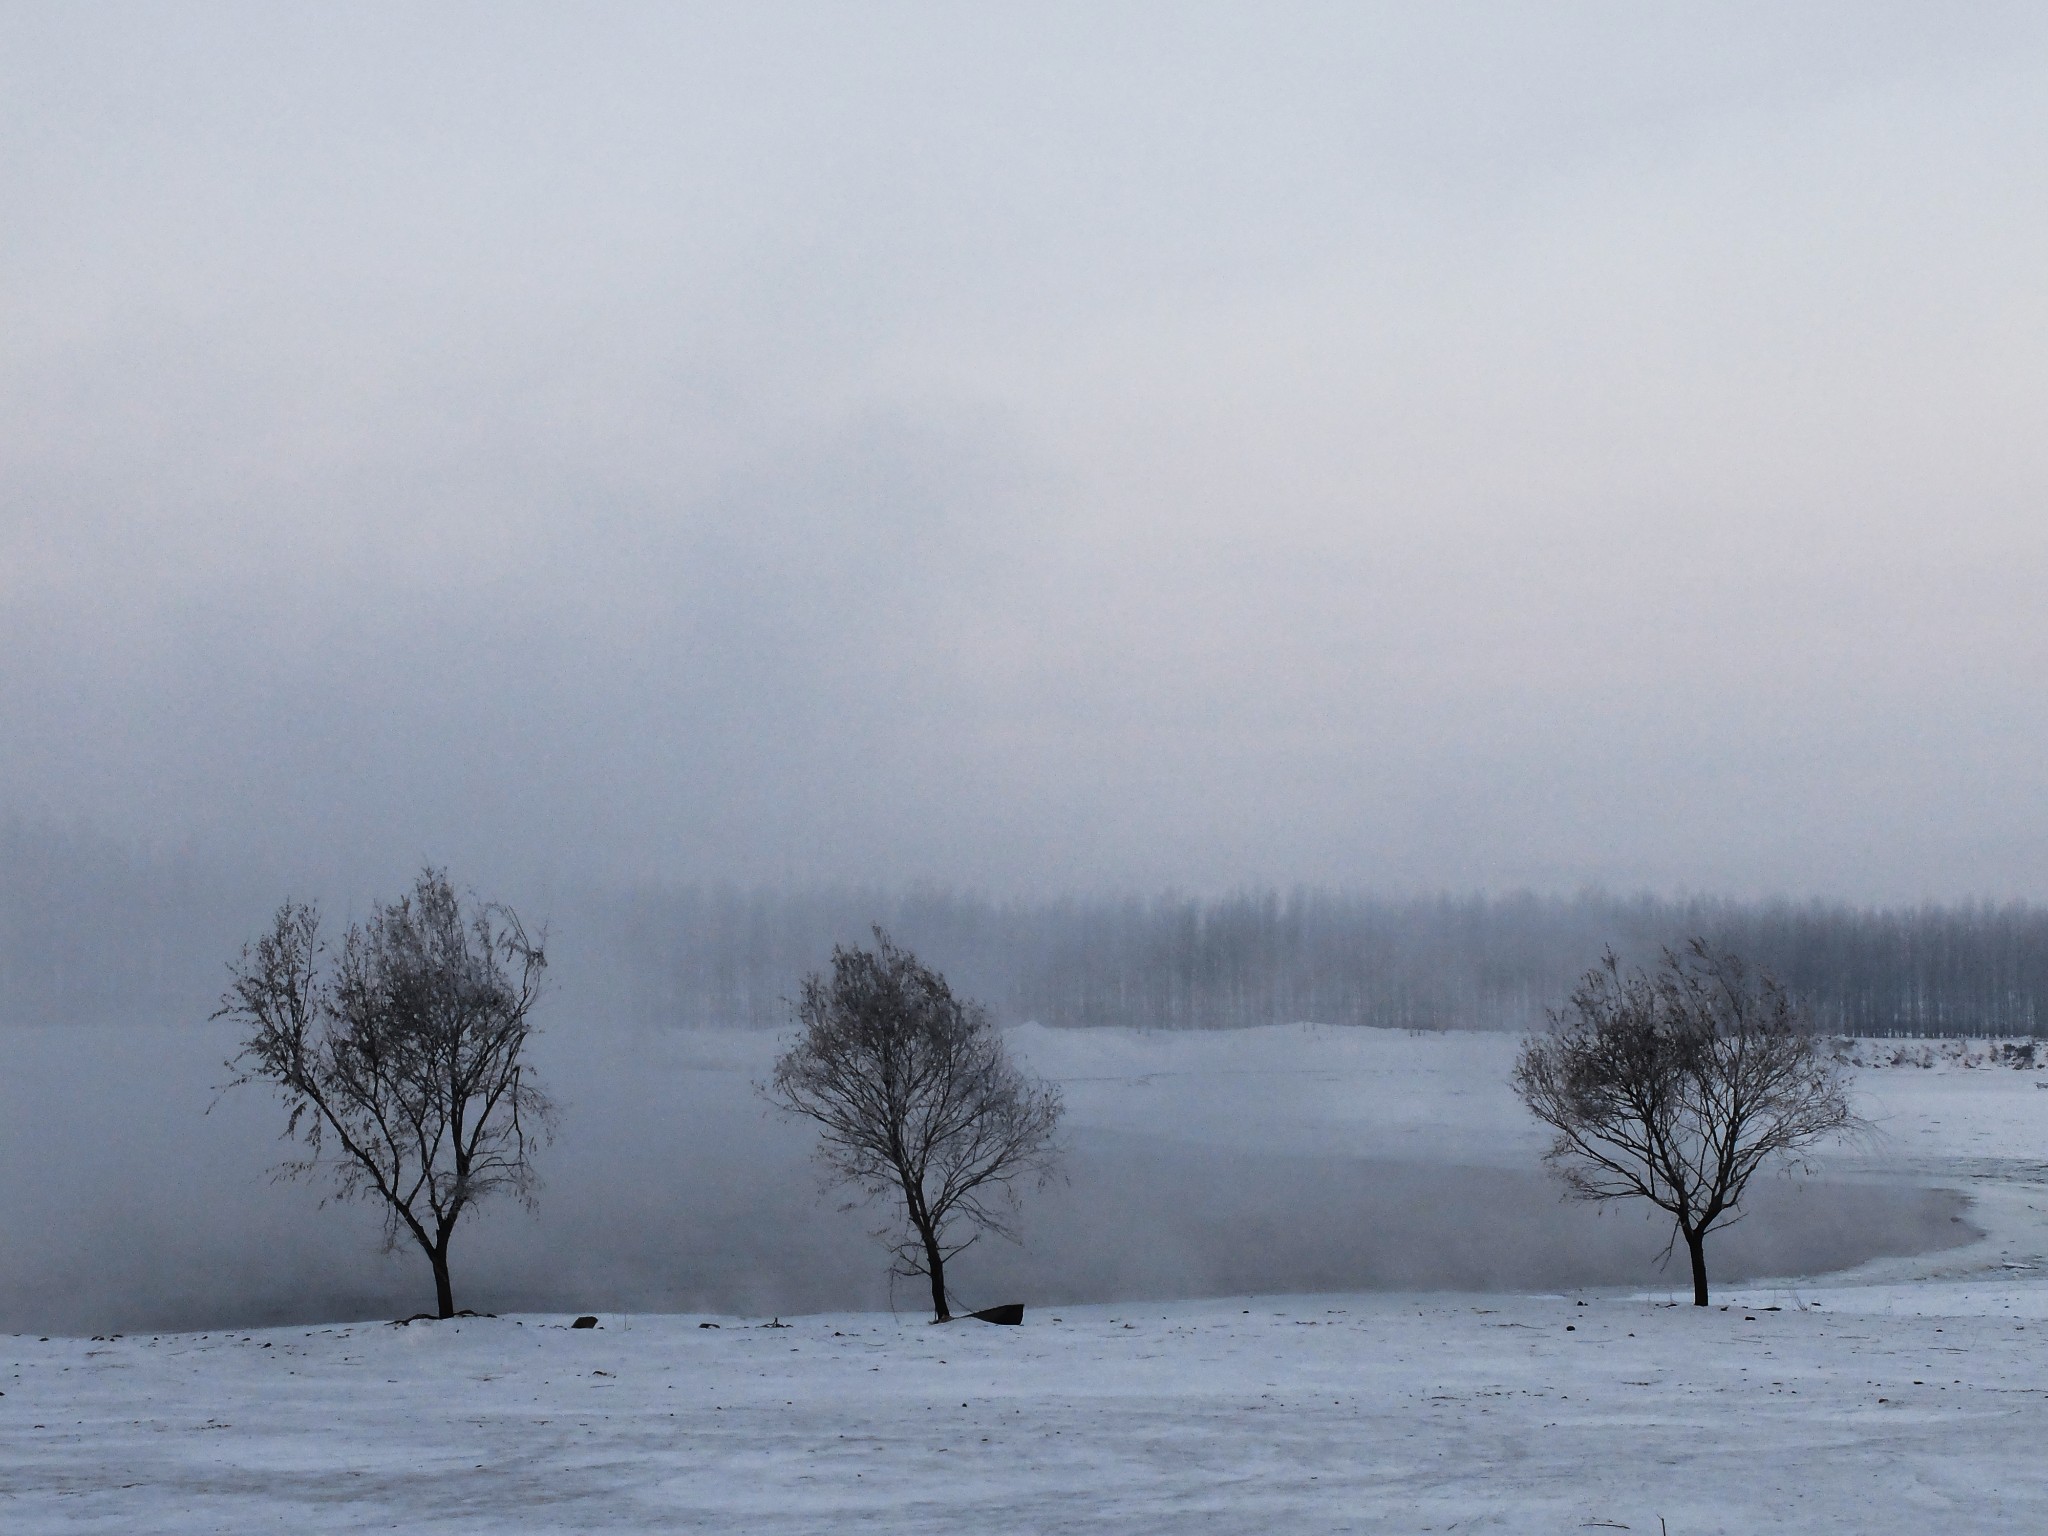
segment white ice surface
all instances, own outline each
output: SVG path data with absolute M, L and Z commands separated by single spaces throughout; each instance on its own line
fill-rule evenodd
M 107 1339 L 0 1340 L 0 1531 L 210 1531 L 1317 1531 L 2016 1532 L 2048 1529 L 2048 1286 L 2041 1269 L 2048 1097 L 2025 1072 L 1897 1069 L 1863 1074 L 1860 1100 L 1880 1133 L 1836 1161 L 1875 1178 L 1908 1172 L 1971 1192 L 1986 1238 L 1964 1249 L 1746 1288 L 1705 1312 L 1647 1297 L 1345 1295 L 1034 1310 L 1021 1329 L 930 1325 L 873 1314 L 801 1317 L 773 1330 L 758 1319 L 608 1316 L 595 1332 L 544 1317 Z M 1065 1079 L 1078 1116 L 1112 1125 L 1125 1110 L 1194 1138 L 1346 1134 L 1376 1149 L 1425 1145 L 1449 1122 L 1487 1126 L 1503 1156 L 1528 1134 L 1504 1115 L 1493 1038 L 1302 1032 L 1307 1090 L 1264 1095 L 1250 1071 L 1273 1058 L 1270 1038 L 1023 1036 L 1018 1045 Z M 1366 1112 L 1342 1084 L 1363 1074 L 1384 1086 Z
M 1226 1031 L 1053 1030 L 1031 1025 L 1008 1031 L 1011 1050 L 1037 1071 L 1062 1083 L 1071 1126 L 1105 1130 L 1133 1130 L 1235 1149 L 1528 1167 L 1540 1153 L 1545 1138 L 1512 1096 L 1508 1079 L 1519 1038 L 1490 1032 L 1429 1032 L 1290 1025 Z

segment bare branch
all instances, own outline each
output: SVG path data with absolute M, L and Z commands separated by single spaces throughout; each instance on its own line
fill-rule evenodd
M 1752 975 L 1741 959 L 1695 938 L 1680 952 L 1667 951 L 1656 970 L 1624 973 L 1612 952 L 1582 977 L 1563 1010 L 1553 1013 L 1551 1033 L 1525 1041 L 1512 1081 L 1527 1108 L 1556 1133 L 1545 1159 L 1560 1173 L 1570 1197 L 1588 1200 L 1644 1198 L 1673 1216 L 1673 1242 L 1684 1238 L 1692 1263 L 1696 1304 L 1706 1304 L 1705 1234 L 1736 1219 L 1750 1180 L 1767 1161 L 1788 1157 L 1855 1126 L 1838 1066 L 1817 1045 L 1788 992 L 1768 975 Z
M 264 1080 L 276 1086 L 288 1105 L 285 1136 L 303 1144 L 307 1155 L 284 1165 L 285 1177 L 329 1171 L 339 1198 L 373 1198 L 382 1208 L 387 1246 L 409 1235 L 432 1264 L 441 1316 L 454 1312 L 446 1255 L 454 1227 L 469 1207 L 503 1190 L 531 1206 L 535 1187 L 531 1153 L 549 1137 L 554 1111 L 523 1062 L 532 1009 L 542 994 L 545 954 L 508 907 L 487 903 L 467 913 L 443 872 L 427 869 L 407 897 L 374 908 L 368 923 L 350 928 L 331 966 L 324 965 L 315 909 L 287 902 L 265 934 L 230 967 L 231 985 L 216 1016 L 236 1019 L 249 1028 L 229 1086 Z
M 943 979 L 875 929 L 876 949 L 836 948 L 830 978 L 815 974 L 804 981 L 794 1013 L 803 1033 L 778 1062 L 764 1093 L 785 1111 L 810 1118 L 820 1126 L 819 1159 L 831 1181 L 853 1184 L 867 1197 L 901 1201 L 902 1227 L 886 1236 L 895 1273 L 930 1277 L 936 1319 L 949 1317 L 943 1264 L 987 1231 L 1009 1238 L 1019 1182 L 1050 1179 L 1058 1152 L 1053 1139 L 1064 1107 L 1055 1086 L 1028 1080 L 1007 1060 L 1000 1037 L 982 1007 L 955 997 Z

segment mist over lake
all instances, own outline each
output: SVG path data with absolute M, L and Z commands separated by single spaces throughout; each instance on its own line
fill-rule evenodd
M 1019 1048 L 1064 1085 L 1071 1106 L 1064 1181 L 1024 1198 L 1018 1246 L 986 1238 L 949 1270 L 963 1300 L 1048 1305 L 1085 1301 L 1359 1289 L 1513 1290 L 1682 1284 L 1683 1273 L 1655 1262 L 1670 1232 L 1639 1210 L 1573 1207 L 1534 1162 L 1537 1139 L 1504 1087 L 1511 1037 L 1278 1028 L 1197 1036 L 1031 1030 L 1012 1035 Z M 0 1036 L 0 1156 L 12 1171 L 0 1209 L 0 1329 L 87 1333 L 221 1327 L 412 1314 L 432 1297 L 411 1244 L 383 1257 L 374 1209 L 320 1206 L 326 1185 L 271 1183 L 283 1111 L 258 1089 L 213 1096 L 232 1037 L 217 1026 L 11 1030 Z M 777 1045 L 773 1034 L 585 1029 L 543 1035 L 539 1066 L 563 1109 L 559 1140 L 543 1154 L 538 1216 L 492 1206 L 459 1234 L 453 1257 L 461 1304 L 489 1311 L 670 1310 L 764 1314 L 916 1306 L 914 1290 L 886 1282 L 886 1255 L 867 1235 L 886 1214 L 819 1191 L 808 1129 L 778 1118 L 754 1094 Z M 1957 1195 L 1824 1173 L 1810 1182 L 1764 1181 L 1749 1213 L 1714 1246 L 1720 1277 L 1812 1274 L 1958 1242 L 1969 1234 Z

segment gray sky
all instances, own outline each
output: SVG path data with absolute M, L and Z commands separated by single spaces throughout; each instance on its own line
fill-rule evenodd
M 1251 6 L 0 6 L 0 808 L 302 867 L 435 857 L 477 874 L 955 881 L 1018 889 L 1311 880 L 1400 889 L 1604 884 L 1743 893 L 2048 896 L 2048 9 L 2024 4 Z

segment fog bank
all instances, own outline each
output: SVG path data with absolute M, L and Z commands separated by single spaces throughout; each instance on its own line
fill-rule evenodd
M 541 882 L 483 890 L 548 929 L 553 1016 L 692 1028 L 783 1028 L 803 975 L 826 966 L 834 944 L 865 943 L 877 923 L 1006 1023 L 1216 1030 L 1306 1021 L 1391 1027 L 1524 1029 L 1538 1024 L 1606 948 L 1637 964 L 1699 935 L 1726 945 L 1794 990 L 1817 1027 L 1831 1032 L 2027 1035 L 2048 1027 L 2048 907 L 2023 903 L 1865 909 L 1840 902 L 1762 902 L 1612 893 L 1399 896 L 1354 889 L 1245 889 L 1222 895 L 1080 892 L 1041 898 L 931 886 L 734 887 L 687 884 L 564 886 Z M 150 851 L 81 830 L 0 819 L 0 1025 L 202 1018 L 217 1005 L 229 959 L 287 896 L 320 903 L 333 938 L 364 911 L 367 894 L 332 872 L 300 880 L 217 857 Z M 417 871 L 367 892 L 389 897 Z
M 87 819 L 118 837 L 218 847 L 326 888 L 391 888 L 427 857 L 480 881 L 955 882 L 1005 891 L 1287 885 L 1828 893 L 1862 901 L 2048 896 L 2047 715 L 2031 682 L 2048 673 L 2048 376 L 2039 363 L 2048 232 L 2048 15 L 2036 2 L 1300 4 L 1281 13 L 1194 0 L 1073 6 L 360 4 L 337 10 L 220 0 L 203 6 L 11 4 L 0 27 L 0 813 Z

